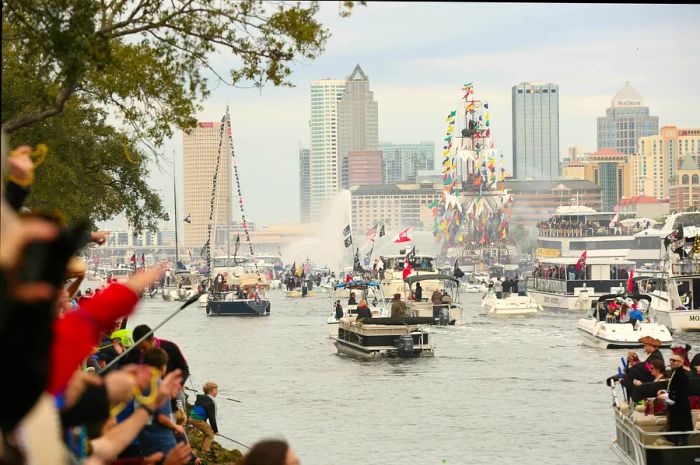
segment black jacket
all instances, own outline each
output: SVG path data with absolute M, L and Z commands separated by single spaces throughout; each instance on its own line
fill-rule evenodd
M 195 407 L 200 406 L 205 412 L 207 418 L 214 433 L 218 433 L 218 429 L 216 421 L 216 407 L 213 400 L 207 395 L 203 394 L 197 394 L 195 403 Z
M 158 339 L 160 348 L 168 354 L 167 373 L 179 368 L 182 372 L 183 384 L 190 375 L 188 363 L 182 354 L 178 346 L 173 342 L 162 339 Z M 139 349 L 135 348 L 121 359 L 118 363 L 122 367 L 129 364 L 142 364 L 143 356 Z
M 371 319 L 372 317 L 371 310 L 367 307 L 363 307 L 358 309 L 356 320 L 365 319 Z
M 693 425 L 690 405 L 688 397 L 689 395 L 689 383 L 688 376 L 683 368 L 679 368 L 674 371 L 668 387 L 669 398 L 676 404 L 667 406 L 668 416 L 668 431 L 691 431 L 694 429 Z

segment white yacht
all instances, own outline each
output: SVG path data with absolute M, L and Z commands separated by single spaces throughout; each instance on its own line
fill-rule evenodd
M 669 216 L 661 230 L 657 245 L 660 249 L 661 261 L 661 276 L 640 277 L 637 281 L 640 290 L 648 292 L 652 297 L 650 308 L 652 313 L 658 321 L 666 325 L 673 331 L 700 331 L 700 213 L 682 213 Z
M 496 316 L 531 316 L 536 314 L 543 309 L 529 294 L 522 296 L 517 293 L 512 293 L 499 299 L 492 287 L 482 300 L 481 306 L 485 309 L 487 315 Z
M 545 309 L 557 309 L 586 311 L 592 307 L 600 296 L 608 294 L 615 294 L 626 288 L 629 274 L 634 267 L 635 263 L 620 257 L 594 258 L 587 259 L 585 268 L 575 269 L 580 257 L 561 257 L 540 260 L 533 273 L 532 277 L 528 278 L 527 291 L 538 304 Z
M 613 349 L 643 347 L 639 339 L 646 336 L 652 337 L 661 341 L 662 347 L 669 348 L 672 342 L 672 336 L 666 325 L 653 321 L 646 315 L 644 321 L 638 321 L 634 323 L 620 321 L 620 315 L 613 315 L 611 303 L 615 301 L 615 305 L 623 299 L 631 299 L 635 304 L 643 300 L 650 301 L 652 297 L 636 294 L 632 295 L 610 294 L 599 298 L 595 307 L 590 309 L 586 317 L 579 319 L 577 326 L 590 344 L 597 347 Z

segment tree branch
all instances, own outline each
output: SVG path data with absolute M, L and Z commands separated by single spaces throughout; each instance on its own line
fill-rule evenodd
M 77 82 L 74 80 L 70 85 L 64 88 L 57 96 L 53 107 L 44 110 L 21 114 L 15 118 L 8 121 L 2 125 L 2 128 L 9 134 L 23 127 L 42 121 L 63 111 L 66 102 L 75 91 L 77 87 Z

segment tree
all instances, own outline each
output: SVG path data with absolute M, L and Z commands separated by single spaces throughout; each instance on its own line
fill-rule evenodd
M 35 182 L 25 203 L 31 209 L 60 211 L 68 224 L 82 220 L 94 225 L 98 221 L 105 221 L 120 213 L 124 212 L 131 226 L 138 232 L 145 229 L 156 230 L 158 219 L 163 217 L 162 204 L 158 194 L 147 185 L 148 173 L 146 154 L 139 150 L 124 134 L 105 123 L 106 117 L 104 112 L 84 104 L 78 99 L 73 99 L 66 104 L 62 114 L 13 133 L 13 145 L 29 144 L 34 145 L 42 141 L 48 141 L 49 152 L 45 160 L 36 170 Z
M 11 111 L 3 111 L 3 128 L 10 133 L 61 113 L 70 99 L 79 95 L 92 104 L 113 109 L 138 137 L 156 147 L 172 134 L 171 125 L 187 129 L 195 125 L 196 99 L 209 96 L 208 83 L 202 70 L 209 69 L 222 81 L 235 86 L 249 81 L 259 87 L 270 81 L 273 85 L 289 85 L 290 62 L 297 58 L 313 59 L 323 51 L 330 33 L 317 21 L 318 3 L 265 2 L 249 0 L 3 0 L 3 82 L 7 70 L 4 56 L 7 51 L 17 56 L 13 64 L 43 70 L 42 78 L 36 89 L 38 98 L 18 101 Z M 231 60 L 228 79 L 220 75 L 210 63 L 211 55 L 222 52 L 228 53 Z M 341 5 L 341 16 L 348 15 L 356 2 L 344 1 Z

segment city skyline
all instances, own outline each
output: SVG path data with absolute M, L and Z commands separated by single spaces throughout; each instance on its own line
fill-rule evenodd
M 343 79 L 358 62 L 371 78 L 374 97 L 380 106 L 379 131 L 382 142 L 405 143 L 441 139 L 445 114 L 458 106 L 462 82 L 474 81 L 476 91 L 490 103 L 496 146 L 504 155 L 508 171 L 512 171 L 510 89 L 517 81 L 544 81 L 560 85 L 560 151 L 577 144 L 592 152 L 596 147 L 596 118 L 601 116 L 623 84 L 628 80 L 659 118 L 659 126 L 699 127 L 694 110 L 700 103 L 700 97 L 693 86 L 700 69 L 695 57 L 700 48 L 700 33 L 694 29 L 700 15 L 698 6 L 652 5 L 560 5 L 510 4 L 373 4 L 356 8 L 351 18 L 339 18 L 333 5 L 321 4 L 321 17 L 333 34 L 321 58 L 292 67 L 294 88 L 232 89 L 220 84 L 211 94 L 198 118 L 205 121 L 219 120 L 227 103 L 231 105 L 233 133 L 250 220 L 262 223 L 299 222 L 298 148 L 309 147 L 309 90 L 311 81 L 327 78 Z M 172 208 L 171 185 L 162 170 L 154 166 L 151 183 L 160 190 L 167 210 Z M 483 18 L 461 33 L 451 33 L 466 15 Z M 182 147 L 170 141 L 161 152 L 170 154 L 174 148 L 180 160 Z M 276 189 L 268 188 L 272 178 Z

